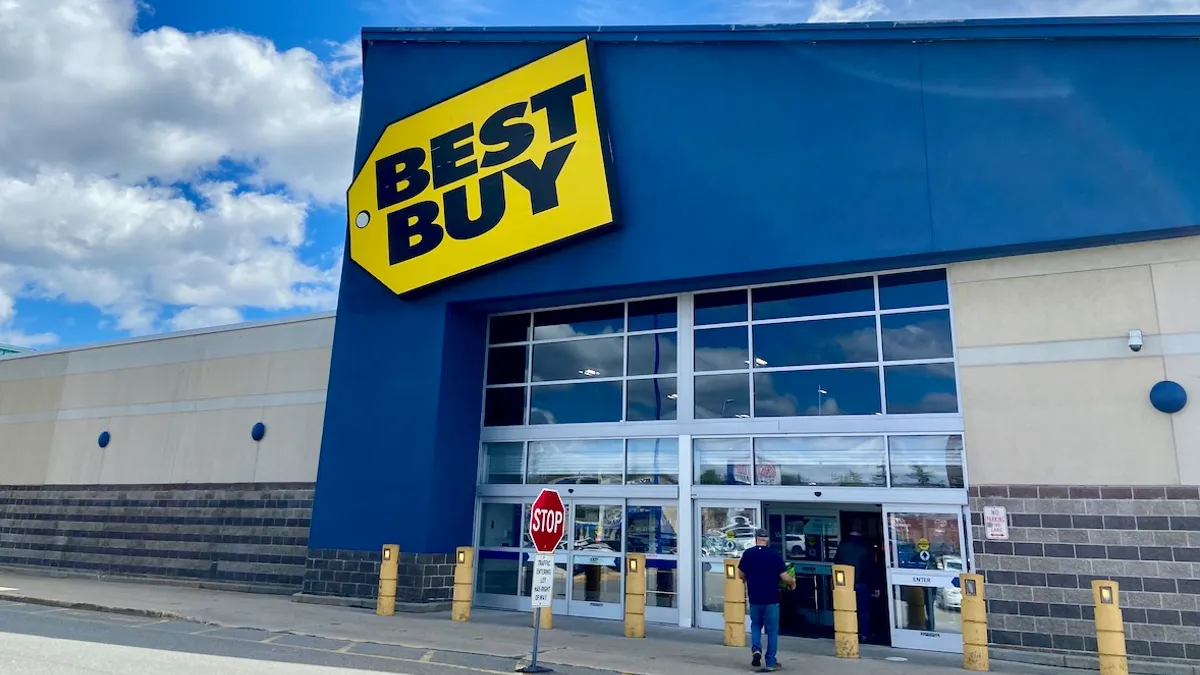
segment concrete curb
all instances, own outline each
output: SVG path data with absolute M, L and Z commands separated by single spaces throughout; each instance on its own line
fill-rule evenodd
M 0 593 L 0 599 L 19 603 L 70 609 L 74 609 L 165 620 L 181 620 L 209 625 L 209 622 L 169 612 L 136 608 L 125 608 L 88 603 Z

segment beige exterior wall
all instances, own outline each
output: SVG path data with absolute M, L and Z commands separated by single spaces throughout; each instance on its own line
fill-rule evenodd
M 964 415 L 969 478 L 973 484 L 1154 485 L 1200 485 L 1200 385 L 1200 236 L 1179 239 L 956 264 L 950 267 L 951 293 L 960 371 L 961 408 Z M 1181 383 L 1189 393 L 1189 404 L 1175 416 L 1159 413 L 1149 402 L 1150 387 L 1165 378 Z M 1136 354 L 1128 348 L 1128 333 L 1136 328 L 1144 332 L 1145 346 Z
M 176 334 L 87 348 L 0 359 L 0 485 L 312 482 L 316 478 L 334 322 L 332 313 L 306 318 Z M 251 437 L 252 425 L 261 421 L 268 427 L 265 438 L 256 444 Z M 104 450 L 98 446 L 98 436 L 107 429 L 112 441 Z

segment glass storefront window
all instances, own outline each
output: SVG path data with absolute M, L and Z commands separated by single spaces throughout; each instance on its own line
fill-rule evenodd
M 752 485 L 752 447 L 750 438 L 715 438 L 693 440 L 694 460 L 694 481 L 702 485 Z
M 648 607 L 671 608 L 678 608 L 677 576 L 678 564 L 677 560 L 661 559 L 649 559 L 647 563 L 647 586 L 646 603 Z
M 526 389 L 522 387 L 503 387 L 488 389 L 485 396 L 484 426 L 513 426 L 525 424 L 525 403 Z
M 594 338 L 533 344 L 532 366 L 530 378 L 532 382 L 620 377 L 623 369 L 623 353 L 624 340 L 620 337 Z
M 616 422 L 622 420 L 622 382 L 618 380 L 608 381 L 532 386 L 530 392 L 530 425 Z
M 486 381 L 487 385 L 512 384 L 521 384 L 525 382 L 527 349 L 526 345 L 495 347 L 488 349 Z
M 746 326 L 704 329 L 695 330 L 695 372 L 741 370 L 749 369 L 749 334 Z
M 677 394 L 676 377 L 631 380 L 627 381 L 626 408 L 625 420 L 631 422 L 661 420 L 675 420 L 677 416 Z
M 489 344 L 502 344 L 522 342 L 528 341 L 530 336 L 531 316 L 527 313 L 520 314 L 492 316 L 489 321 Z
M 533 319 L 533 340 L 559 339 L 589 335 L 603 335 L 623 332 L 624 328 L 625 310 L 623 302 L 614 304 L 587 306 L 555 310 L 535 312 Z
M 678 508 L 674 506 L 629 506 L 627 510 L 626 551 L 630 553 L 640 553 L 650 555 L 676 555 L 678 551 Z
M 742 322 L 748 321 L 748 299 L 746 290 L 736 290 L 697 294 L 694 299 L 694 322 L 696 326 Z
M 700 507 L 700 521 L 698 530 L 700 534 L 699 551 L 702 558 L 740 558 L 743 551 L 755 545 L 755 530 L 759 527 L 757 509 L 749 508 L 713 506 Z M 717 572 L 723 577 L 725 571 L 718 566 Z
M 879 276 L 879 291 L 880 309 L 887 310 L 915 307 L 940 306 L 949 304 L 948 284 L 945 268 L 921 271 L 883 275 Z
M 762 437 L 754 439 L 756 478 L 759 485 L 790 485 L 882 487 L 887 486 L 887 461 L 883 436 L 852 437 L 842 436 L 815 436 L 811 437 Z
M 664 438 L 633 439 L 627 440 L 627 466 L 626 483 L 631 484 L 678 485 L 679 460 L 678 437 Z
M 527 484 L 619 484 L 623 481 L 624 443 L 619 439 L 602 439 L 598 440 L 529 441 L 527 464 Z
M 479 550 L 476 574 L 476 593 L 485 594 L 516 596 L 519 588 L 520 566 L 520 553 L 516 551 L 495 551 Z
M 883 357 L 885 361 L 902 361 L 953 358 L 953 349 L 949 309 L 921 312 L 914 312 L 882 315 L 880 319 L 882 332 Z
M 509 548 L 516 548 L 519 544 L 523 522 L 521 519 L 523 512 L 520 504 L 510 503 L 495 503 L 485 502 L 481 504 L 480 515 L 478 546 L 482 548 L 490 547 Z
M 889 414 L 917 414 L 954 413 L 958 412 L 958 405 L 954 363 L 937 363 L 916 365 L 888 366 L 884 369 L 885 385 L 887 396 L 887 410 Z
M 866 312 L 875 310 L 874 281 L 871 276 L 862 277 L 757 288 L 752 290 L 753 302 L 753 320 L 760 320 Z
M 501 443 L 488 443 L 484 444 L 482 479 L 485 484 L 518 484 L 522 483 L 523 472 L 522 468 L 524 451 L 524 442 L 503 442 Z
M 676 334 L 671 331 L 628 336 L 628 347 L 627 375 L 633 376 L 671 374 L 676 373 Z
M 928 570 L 953 568 L 955 564 L 961 566 L 965 560 L 962 549 L 959 514 L 953 513 L 898 513 L 889 514 L 889 521 L 895 565 L 902 569 Z
M 678 299 L 673 297 L 630 302 L 628 306 L 628 331 L 633 332 L 676 328 L 678 323 L 677 312 Z
M 891 485 L 898 487 L 965 488 L 963 445 L 962 435 L 923 435 L 919 436 L 892 436 L 888 438 L 891 472 Z
M 696 376 L 694 383 L 694 394 L 695 400 L 694 415 L 696 419 L 743 418 L 750 417 L 749 377 L 745 374 L 724 374 L 722 375 Z
M 754 325 L 753 332 L 756 367 L 773 367 L 808 366 L 859 363 L 873 363 L 878 361 L 875 316 L 817 320 Z
M 624 521 L 624 507 L 620 504 L 597 504 L 575 503 L 574 511 L 572 546 L 575 551 L 593 554 L 602 554 L 606 552 L 621 552 L 623 543 Z
M 882 414 L 878 367 L 855 368 L 785 371 L 756 373 L 754 377 L 755 417 L 870 415 Z

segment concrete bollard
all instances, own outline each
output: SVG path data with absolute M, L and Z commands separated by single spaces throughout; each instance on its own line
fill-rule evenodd
M 833 566 L 833 595 L 835 642 L 835 655 L 839 658 L 856 659 L 860 657 L 857 600 L 855 588 L 855 571 L 852 566 L 839 564 Z
M 727 560 L 724 564 L 725 577 L 724 582 L 724 646 L 739 647 L 745 647 L 747 639 L 746 619 L 747 613 L 747 607 L 745 583 L 740 578 L 738 572 L 738 560 Z
M 398 564 L 399 546 L 394 544 L 383 545 L 381 556 L 381 563 L 379 576 L 376 613 L 381 616 L 390 616 L 394 614 L 395 608 L 398 573 Z
M 960 585 L 962 594 L 961 611 L 963 638 L 963 666 L 966 670 L 986 672 L 990 670 L 987 624 L 987 613 L 984 588 L 984 575 L 963 573 L 960 577 Z
M 630 638 L 645 638 L 645 615 L 647 584 L 646 556 L 642 554 L 628 554 L 626 567 L 624 625 L 624 636 Z
M 1092 586 L 1095 609 L 1095 621 L 1097 633 L 1097 649 L 1099 657 L 1099 671 L 1101 675 L 1128 675 L 1129 670 L 1122 613 L 1119 602 L 1119 585 L 1117 581 L 1101 580 L 1092 580 Z
M 451 619 L 457 622 L 469 622 L 473 600 L 473 592 L 475 579 L 474 552 L 473 547 L 459 547 L 456 551 L 456 562 L 454 576 Z

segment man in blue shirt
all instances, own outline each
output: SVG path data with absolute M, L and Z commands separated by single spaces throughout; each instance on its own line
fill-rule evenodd
M 795 589 L 796 582 L 787 572 L 786 564 L 779 552 L 770 547 L 767 530 L 759 529 L 755 532 L 756 545 L 744 551 L 739 564 L 739 575 L 746 583 L 751 624 L 752 667 L 758 668 L 763 665 L 761 639 L 761 634 L 765 628 L 767 636 L 766 667 L 769 671 L 781 668 L 777 658 L 780 610 L 779 597 L 781 580 L 790 589 Z

